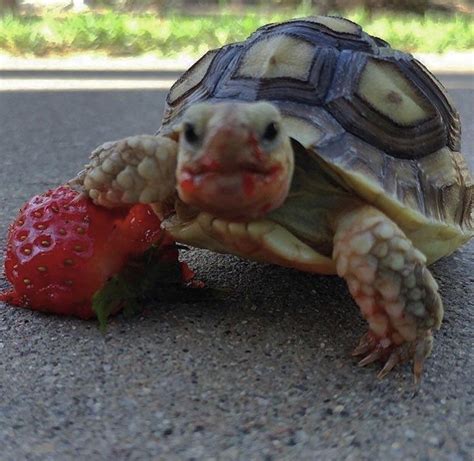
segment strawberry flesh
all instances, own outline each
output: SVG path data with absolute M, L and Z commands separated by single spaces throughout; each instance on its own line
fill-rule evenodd
M 152 244 L 164 239 L 159 220 L 149 206 L 138 204 L 128 209 L 108 209 L 94 205 L 91 200 L 69 187 L 61 186 L 42 195 L 34 197 L 22 207 L 18 216 L 9 229 L 7 250 L 5 262 L 5 273 L 14 289 L 0 295 L 0 299 L 14 305 L 52 313 L 88 318 L 96 316 L 92 306 L 92 297 L 113 276 L 120 272 L 129 259 L 145 252 Z

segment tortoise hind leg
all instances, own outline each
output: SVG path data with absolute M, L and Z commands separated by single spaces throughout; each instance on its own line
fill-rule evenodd
M 85 191 L 96 204 L 110 208 L 115 207 L 128 207 L 135 203 L 153 203 L 156 209 L 161 211 L 173 206 L 175 194 L 175 175 L 177 159 L 177 142 L 161 136 L 139 135 L 115 141 L 105 143 L 94 150 L 90 157 L 90 162 L 78 176 L 68 183 L 73 187 L 77 187 Z
M 339 215 L 336 224 L 333 257 L 336 263 L 338 275 L 345 278 L 352 295 L 369 325 L 369 332 L 364 336 L 352 354 L 366 356 L 358 363 L 363 366 L 380 359 L 387 362 L 378 377 L 383 377 L 397 364 L 410 359 L 414 360 L 415 381 L 420 380 L 424 359 L 430 354 L 432 347 L 432 328 L 438 329 L 441 323 L 443 312 L 442 302 L 438 293 L 438 286 L 425 264 L 426 260 L 425 256 L 415 248 L 399 227 L 383 213 L 373 207 L 364 205 L 344 212 Z

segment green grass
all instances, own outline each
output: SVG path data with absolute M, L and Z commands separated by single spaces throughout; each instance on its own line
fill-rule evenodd
M 208 49 L 218 47 L 226 43 L 243 40 L 260 25 L 286 19 L 291 16 L 282 12 L 261 14 L 249 13 L 243 15 L 223 14 L 215 16 L 188 16 L 179 13 L 162 17 L 149 13 L 132 14 L 110 12 L 90 13 L 35 16 L 0 16 L 0 50 L 14 54 L 35 55 L 60 54 L 74 52 L 99 51 L 114 55 L 136 55 L 150 52 L 162 57 L 172 57 L 179 55 L 199 56 Z M 358 11 L 346 16 L 361 24 L 367 32 L 381 37 L 390 42 L 394 47 L 413 52 L 439 52 L 474 49 L 474 28 L 472 18 L 465 15 L 446 16 L 433 14 L 423 17 L 412 15 L 391 15 L 377 16 L 371 19 L 364 12 Z

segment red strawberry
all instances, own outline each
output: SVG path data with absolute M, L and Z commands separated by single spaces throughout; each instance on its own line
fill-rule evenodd
M 138 204 L 127 210 L 111 210 L 94 205 L 89 199 L 69 187 L 62 186 L 33 198 L 24 205 L 14 223 L 10 226 L 5 264 L 5 274 L 14 287 L 12 291 L 0 295 L 0 299 L 15 305 L 42 311 L 88 318 L 96 316 L 90 304 L 94 294 L 113 276 L 121 271 L 129 259 L 144 252 L 155 242 L 163 238 L 159 220 L 149 206 Z

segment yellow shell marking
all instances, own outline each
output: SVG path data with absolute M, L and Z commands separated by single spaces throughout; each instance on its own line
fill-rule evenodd
M 366 101 L 370 104 L 377 110 L 398 124 L 405 126 L 413 125 L 428 118 L 430 113 L 421 96 L 417 94 L 408 81 L 396 68 L 392 63 L 377 63 L 372 60 L 368 60 L 360 79 L 358 93 Z
M 318 142 L 323 134 L 321 130 L 317 128 L 313 125 L 298 118 L 294 117 L 284 117 L 284 124 L 283 124 L 288 135 L 295 139 L 300 143 L 306 148 Z
M 357 26 L 353 23 L 349 21 L 342 18 L 331 17 L 323 16 L 312 16 L 307 18 L 301 18 L 301 20 L 312 22 L 323 25 L 327 27 L 335 32 L 340 33 L 355 34 L 359 35 L 359 30 Z
M 314 49 L 312 45 L 304 41 L 286 36 L 280 35 L 260 40 L 255 44 L 245 53 L 239 72 L 239 76 L 243 77 L 260 78 L 265 78 L 288 77 L 306 81 L 313 61 Z
M 459 181 L 457 173 L 452 158 L 451 159 L 452 151 L 448 148 L 444 148 L 434 153 L 418 160 L 422 174 L 427 178 L 429 178 L 429 182 L 435 187 L 440 188 L 445 185 L 457 184 Z
M 204 55 L 185 75 L 185 77 L 179 80 L 174 84 L 169 93 L 169 98 L 171 104 L 177 99 L 184 95 L 188 91 L 195 86 L 201 82 L 205 75 L 211 63 L 215 53 L 211 51 Z

